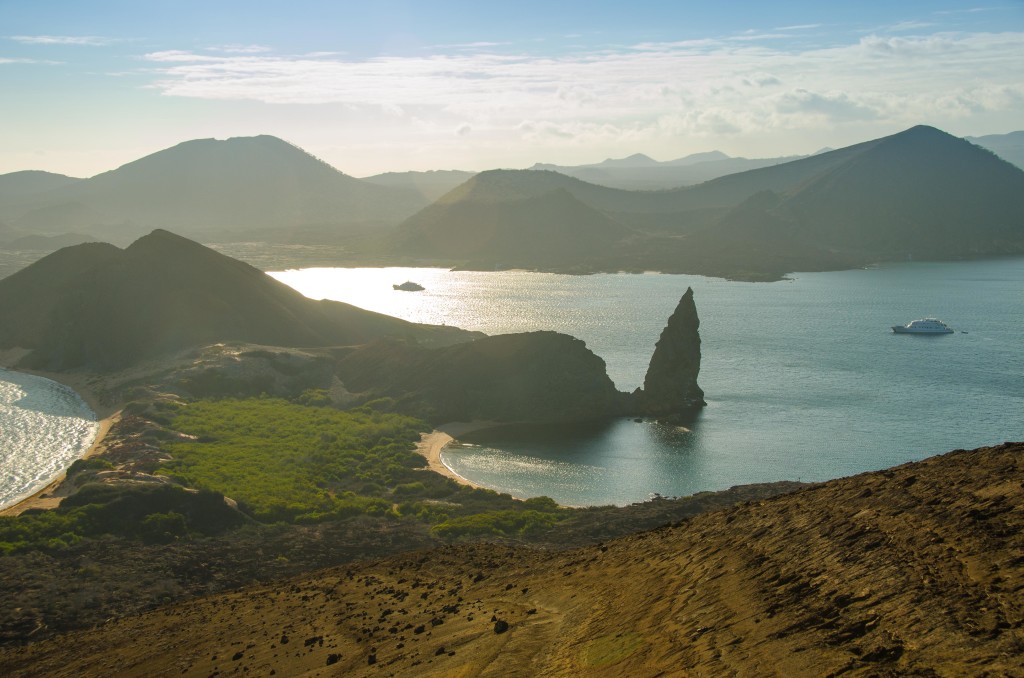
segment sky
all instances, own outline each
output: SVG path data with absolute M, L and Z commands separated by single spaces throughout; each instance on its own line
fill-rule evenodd
M 0 174 L 31 168 L 86 178 L 187 140 L 268 134 L 283 138 L 355 177 L 405 170 L 519 168 L 539 162 L 574 165 L 644 153 L 660 161 L 712 150 L 749 158 L 804 154 L 885 136 L 921 123 L 963 137 L 1024 130 L 1024 0 L 807 2 L 689 1 L 645 2 L 390 0 L 317 2 L 308 0 L 0 0 Z

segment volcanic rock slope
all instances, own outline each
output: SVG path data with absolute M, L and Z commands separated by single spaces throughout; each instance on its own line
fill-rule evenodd
M 320 573 L 312 577 L 221 595 L 112 622 L 93 630 L 0 652 L 0 664 L 8 675 L 310 675 L 401 676 L 906 675 L 1024 675 L 1024 490 L 1024 443 L 956 452 L 921 462 L 831 482 L 785 496 L 701 516 L 664 528 L 580 549 L 555 552 L 499 545 L 465 544 Z

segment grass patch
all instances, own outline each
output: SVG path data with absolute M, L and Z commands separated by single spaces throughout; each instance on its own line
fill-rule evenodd
M 396 485 L 413 483 L 421 478 L 413 470 L 422 466 L 425 460 L 412 448 L 426 424 L 407 416 L 383 413 L 368 408 L 346 411 L 300 405 L 277 399 L 262 398 L 241 400 L 197 401 L 182 407 L 171 421 L 172 428 L 197 437 L 196 442 L 174 442 L 162 446 L 174 458 L 159 471 L 189 486 L 219 491 L 239 502 L 241 508 L 261 522 L 314 522 L 357 515 L 380 515 L 394 513 L 389 496 Z

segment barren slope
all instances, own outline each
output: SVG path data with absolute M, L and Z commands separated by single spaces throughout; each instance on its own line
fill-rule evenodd
M 1024 674 L 1024 535 L 1024 443 L 946 455 L 885 471 L 843 479 L 775 499 L 700 516 L 680 524 L 582 549 L 556 552 L 478 544 L 427 551 L 203 600 L 113 622 L 97 629 L 0 653 L 0 665 L 11 675 L 219 675 L 247 672 L 260 675 L 565 675 L 898 675 Z

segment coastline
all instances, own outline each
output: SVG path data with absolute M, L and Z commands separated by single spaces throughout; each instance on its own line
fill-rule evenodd
M 456 440 L 461 435 L 502 425 L 497 422 L 485 421 L 475 421 L 471 422 L 453 422 L 440 425 L 430 432 L 422 434 L 421 440 L 417 445 L 417 451 L 427 459 L 429 470 L 449 478 L 465 486 L 482 489 L 488 489 L 457 474 L 444 464 L 441 459 L 441 454 L 445 447 Z
M 0 352 L 0 367 L 6 370 L 41 377 L 61 384 L 73 390 L 96 416 L 98 426 L 96 435 L 91 445 L 76 459 L 84 459 L 97 455 L 106 449 L 105 440 L 112 426 L 120 419 L 121 411 L 119 406 L 103 405 L 97 395 L 89 385 L 87 376 L 58 373 L 10 367 L 12 351 Z M 40 489 L 1 509 L 0 516 L 16 516 L 29 509 L 55 509 L 69 492 L 59 489 L 66 477 L 66 468 L 54 476 Z
M 56 508 L 66 496 L 70 494 L 69 488 L 60 488 L 66 478 L 67 468 L 51 479 L 46 485 L 31 494 L 4 508 L 0 509 L 0 516 L 16 516 L 30 509 L 43 509 L 48 510 Z M 96 436 L 89 448 L 80 456 L 76 459 L 86 459 L 97 455 L 106 450 L 105 439 L 111 428 L 120 418 L 121 413 L 118 411 L 105 418 L 98 420 L 98 428 Z

